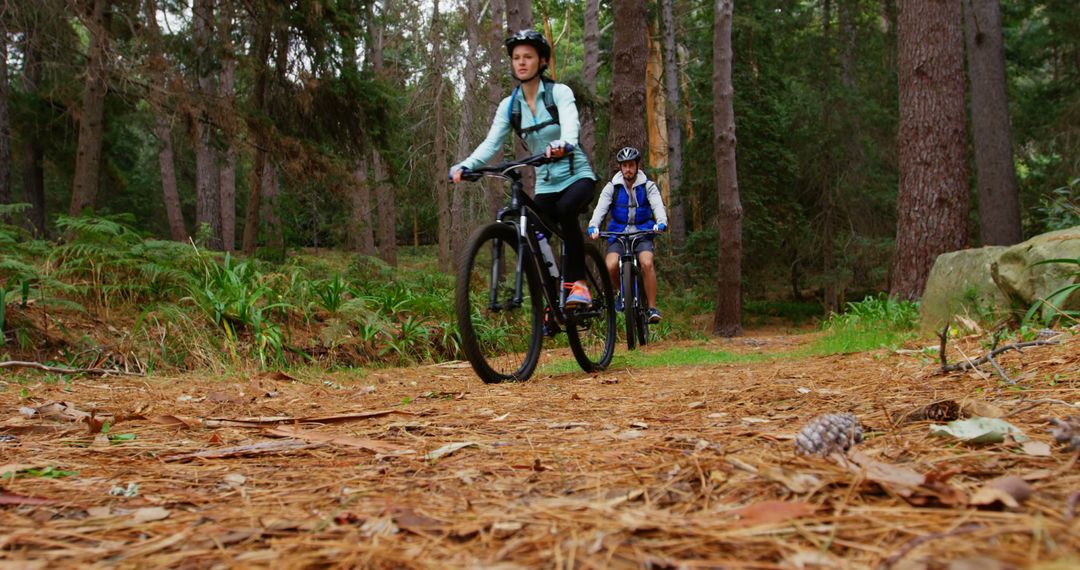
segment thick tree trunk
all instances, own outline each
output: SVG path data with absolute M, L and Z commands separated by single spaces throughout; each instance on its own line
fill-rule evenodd
M 471 152 L 476 137 L 475 112 L 476 101 L 480 98 L 478 76 L 480 59 L 483 55 L 480 49 L 481 42 L 479 24 L 479 0 L 466 0 L 466 6 L 462 8 L 462 16 L 466 26 L 467 46 L 465 66 L 462 75 L 465 90 L 461 106 L 460 124 L 458 142 L 457 157 L 465 157 Z M 455 258 L 464 245 L 472 226 L 470 221 L 473 217 L 467 210 L 465 204 L 466 192 L 456 191 L 452 193 L 451 212 L 451 257 Z
M 647 68 L 645 77 L 646 87 L 647 131 L 649 149 L 648 156 L 648 164 L 656 172 L 652 177 L 661 190 L 665 204 L 671 204 L 669 169 L 669 151 L 666 109 L 666 96 L 663 80 L 663 55 L 660 40 L 659 23 L 656 18 L 652 18 L 649 23 Z
M 46 219 L 44 185 L 44 146 L 37 131 L 32 129 L 25 134 L 26 142 L 24 149 L 25 155 L 25 169 L 23 175 L 23 183 L 25 199 L 31 206 L 29 222 L 35 237 L 44 238 L 46 234 Z M 29 29 L 23 41 L 24 51 L 24 65 L 23 84 L 25 96 L 31 100 L 37 98 L 41 80 L 41 69 L 42 65 L 39 48 L 36 44 L 37 34 Z
M 385 162 L 378 150 L 372 150 L 374 171 L 377 209 L 378 246 L 380 258 L 390 266 L 396 266 L 396 220 L 397 219 L 395 189 L 389 177 L 389 173 Z
M 448 186 L 446 174 L 448 172 L 444 113 L 443 108 L 444 86 L 442 62 L 439 0 L 434 0 L 433 5 L 432 33 L 433 69 L 431 79 L 435 84 L 433 104 L 435 115 L 435 153 L 434 172 L 436 200 L 438 211 L 438 245 L 440 270 L 447 272 L 452 268 L 451 246 L 451 232 L 452 228 Z
M 89 36 L 86 67 L 86 76 L 79 119 L 79 130 L 73 186 L 69 215 L 76 216 L 94 208 L 99 185 L 101 153 L 104 130 L 104 112 L 107 89 L 107 64 L 106 60 L 109 0 L 93 0 L 90 13 L 82 19 Z
M 533 23 L 532 4 L 531 0 L 506 0 L 508 33 L 513 33 L 523 29 L 533 28 Z
M 198 84 L 201 99 L 193 118 L 193 143 L 195 147 L 196 169 L 196 234 L 202 234 L 204 226 L 210 228 L 206 246 L 214 250 L 222 250 L 220 182 L 216 153 L 212 147 L 213 131 L 208 108 L 216 98 L 217 91 L 212 74 L 213 60 L 211 41 L 213 32 L 214 0 L 194 0 L 192 15 L 193 37 L 196 53 Z
M 186 241 L 188 237 L 181 208 L 176 179 L 174 150 L 170 117 L 165 107 L 165 91 L 168 85 L 166 77 L 166 63 L 162 53 L 160 32 L 157 21 L 156 0 L 146 0 L 144 4 L 144 13 L 149 37 L 147 41 L 149 54 L 147 60 L 148 73 L 152 81 L 148 88 L 148 97 L 155 119 L 154 131 L 160 145 L 158 152 L 159 166 L 165 209 L 171 237 L 174 241 Z
M 915 299 L 921 296 L 930 268 L 939 254 L 960 249 L 966 245 L 966 223 L 969 201 L 966 149 L 967 140 L 964 98 L 963 41 L 960 3 L 940 0 L 910 0 L 901 3 L 898 21 L 899 45 L 898 71 L 899 79 L 899 160 L 900 178 L 897 233 L 890 294 L 899 299 Z
M 599 0 L 585 0 L 584 13 L 583 77 L 584 89 L 589 100 L 589 104 L 581 108 L 579 141 L 585 153 L 593 162 L 599 176 L 603 177 L 605 172 L 600 169 L 602 162 L 596 154 L 596 135 L 595 114 L 592 104 L 595 100 L 597 87 L 596 83 L 599 61 Z
M 8 35 L 5 23 L 0 23 L 0 204 L 8 204 L 12 202 L 12 195 L 10 183 L 11 179 L 11 172 L 12 158 L 10 139 L 9 116 L 9 96 L 7 60 L 8 56 Z M 0 222 L 7 222 L 7 220 L 0 218 Z
M 368 165 L 366 161 L 362 161 L 353 171 L 353 178 L 350 193 L 351 210 L 348 241 L 352 250 L 365 255 L 372 256 L 376 255 L 373 227 L 372 223 L 371 190 L 368 173 Z
M 629 146 L 635 147 L 644 154 L 648 150 L 644 116 L 646 101 L 645 85 L 646 63 L 648 55 L 647 36 L 647 18 L 644 0 L 613 0 L 614 14 L 614 37 L 612 83 L 610 101 L 609 153 L 612 157 L 621 148 Z
M 491 76 L 488 80 L 488 109 L 496 109 L 502 99 L 510 68 L 503 43 L 505 34 L 504 25 L 505 7 L 505 0 L 492 0 L 490 4 L 492 15 L 488 43 L 489 64 Z M 489 218 L 493 218 L 502 206 L 503 186 L 502 181 L 495 178 L 488 178 L 484 184 L 484 202 L 486 206 L 486 214 Z M 501 150 L 493 157 L 493 162 L 498 163 L 502 161 L 503 154 Z
M 235 250 L 236 227 L 236 133 L 224 132 L 227 142 L 221 160 L 219 175 L 219 183 L 222 248 L 226 251 Z M 232 38 L 232 4 L 227 0 L 221 0 L 220 10 L 221 26 L 219 33 L 222 49 L 222 65 L 220 75 L 219 93 L 227 113 L 234 114 L 235 94 L 235 73 L 237 65 Z
M 979 202 L 980 234 L 982 245 L 1011 245 L 1022 241 L 1022 233 L 1017 180 L 1013 158 L 1005 69 L 1005 61 L 999 0 L 963 0 L 966 33 L 973 141 Z
M 683 245 L 686 235 L 686 228 L 681 186 L 683 142 L 680 121 L 680 101 L 676 38 L 677 25 L 674 17 L 673 0 L 661 0 L 662 16 L 664 27 L 663 31 L 664 51 L 664 86 L 667 104 L 666 109 L 667 142 L 669 149 L 668 165 L 669 179 L 669 216 L 672 244 L 677 248 Z
M 252 129 L 256 146 L 253 159 L 250 188 L 246 205 L 242 247 L 244 254 L 253 255 L 257 249 L 260 223 L 263 171 L 267 162 L 266 155 L 268 143 L 265 125 Z M 259 21 L 253 47 L 254 57 L 254 84 L 252 90 L 253 108 L 254 114 L 261 114 L 265 109 L 266 90 L 269 77 L 268 57 L 270 52 L 272 31 L 272 14 L 266 6 L 258 14 Z
M 733 6 L 733 0 L 715 0 L 713 93 L 714 148 L 715 152 L 718 193 L 718 274 L 716 310 L 713 321 L 712 334 L 729 337 L 741 335 L 741 243 L 742 209 L 739 194 L 736 165 L 736 142 L 733 103 L 732 62 L 732 45 L 731 41 Z

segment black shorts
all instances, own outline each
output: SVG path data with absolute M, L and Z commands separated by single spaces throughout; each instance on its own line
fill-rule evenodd
M 652 238 L 643 238 L 637 240 L 634 246 L 634 254 L 639 254 L 646 251 L 651 252 L 655 252 L 655 247 Z M 623 253 L 623 249 L 622 242 L 617 240 L 611 243 L 610 243 L 607 249 L 607 253 L 614 253 L 621 256 Z

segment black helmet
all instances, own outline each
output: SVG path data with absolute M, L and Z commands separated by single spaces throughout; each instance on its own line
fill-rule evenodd
M 518 45 L 530 45 L 535 48 L 539 57 L 550 60 L 551 48 L 545 36 L 537 31 L 532 29 L 524 29 L 517 32 L 506 39 L 504 43 L 506 47 L 508 55 L 512 55 L 513 49 Z
M 639 151 L 633 147 L 624 147 L 616 153 L 616 162 L 621 163 L 631 161 L 638 161 L 641 156 Z

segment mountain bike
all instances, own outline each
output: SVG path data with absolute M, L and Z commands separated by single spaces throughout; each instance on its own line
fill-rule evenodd
M 463 180 L 476 181 L 486 176 L 501 178 L 510 182 L 509 204 L 497 213 L 496 221 L 480 227 L 472 233 L 458 259 L 455 294 L 455 309 L 463 351 L 477 374 L 485 383 L 528 380 L 537 366 L 544 336 L 553 336 L 564 331 L 575 359 L 583 370 L 591 372 L 605 369 L 611 363 L 616 336 L 616 320 L 612 287 L 603 258 L 595 245 L 585 244 L 586 281 L 594 297 L 590 306 L 572 309 L 565 306 L 566 291 L 562 277 L 565 273 L 563 247 L 556 261 L 549 237 L 563 238 L 559 225 L 537 209 L 534 201 L 524 192 L 520 170 L 552 162 L 541 153 L 521 160 L 465 171 L 462 176 Z
M 615 238 L 622 246 L 622 253 L 619 260 L 620 290 L 619 294 L 622 301 L 622 311 L 624 315 L 628 350 L 634 350 L 636 345 L 644 346 L 648 344 L 649 336 L 649 321 L 648 313 L 650 306 L 646 293 L 643 273 L 639 266 L 635 247 L 639 240 L 660 234 L 652 230 L 639 230 L 631 232 L 610 232 L 602 231 L 598 234 L 604 238 Z

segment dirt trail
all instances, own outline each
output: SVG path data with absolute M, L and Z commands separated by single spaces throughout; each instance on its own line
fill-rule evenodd
M 1015 567 L 1075 557 L 1080 541 L 1079 523 L 1067 519 L 1070 496 L 1080 488 L 1076 456 L 1052 442 L 1044 417 L 1079 413 L 1069 403 L 1080 401 L 1080 338 L 1065 338 L 1065 344 L 1003 355 L 1001 362 L 1024 389 L 1011 389 L 990 372 L 935 375 L 934 355 L 888 351 L 753 363 L 641 369 L 538 377 L 524 384 L 485 386 L 461 363 L 405 369 L 289 376 L 77 379 L 69 384 L 49 382 L 32 373 L 0 379 L 0 466 L 20 464 L 20 476 L 4 480 L 0 504 L 0 568 L 99 566 L 138 567 L 268 567 L 573 568 L 945 568 L 943 561 L 984 556 Z M 930 477 L 911 487 L 793 453 L 793 436 L 813 415 L 853 411 L 869 434 L 862 454 Z M 899 423 L 903 414 L 932 400 L 972 398 L 996 406 L 1035 441 L 1050 444 L 1049 455 L 1011 443 L 975 445 L 929 436 L 928 422 Z M 966 504 L 986 482 L 1002 475 L 1021 475 L 1034 488 L 1031 498 L 1014 509 L 978 508 Z M 808 338 L 765 334 L 710 344 L 726 351 L 785 352 Z M 258 455 L 215 457 L 231 447 L 278 446 Z M 972 357 L 982 350 L 971 341 L 959 347 Z M 109 421 L 108 435 L 91 434 L 104 418 Z M 94 412 L 95 420 L 71 421 L 80 412 Z M 1061 400 L 1034 404 L 1020 399 Z M 356 417 L 356 412 L 393 412 Z

